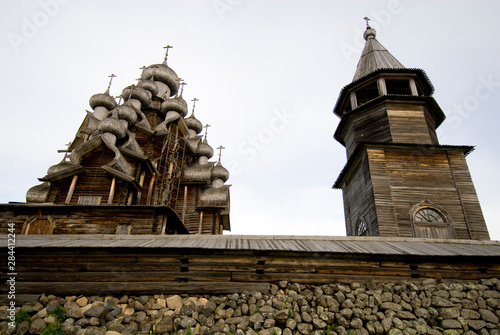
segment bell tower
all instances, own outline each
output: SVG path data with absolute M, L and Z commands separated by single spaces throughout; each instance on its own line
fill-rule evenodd
M 352 82 L 342 89 L 333 112 L 341 119 L 333 137 L 347 149 L 347 163 L 333 186 L 343 191 L 344 205 L 347 235 L 354 236 L 410 237 L 489 240 L 489 236 L 479 202 L 465 158 L 475 148 L 471 146 L 440 145 L 436 131 L 446 117 L 432 95 L 434 89 L 424 70 L 406 68 L 383 46 L 376 40 L 376 31 L 369 26 L 367 18 L 367 27 L 364 33 L 365 45 Z

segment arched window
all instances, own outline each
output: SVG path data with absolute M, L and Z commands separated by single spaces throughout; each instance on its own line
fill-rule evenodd
M 414 207 L 410 214 L 412 221 L 412 226 L 415 237 L 428 238 L 432 238 L 451 239 L 455 238 L 455 234 L 452 223 L 444 209 L 426 200 Z

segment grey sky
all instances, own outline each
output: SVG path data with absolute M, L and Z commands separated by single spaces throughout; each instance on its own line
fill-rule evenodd
M 331 113 L 341 88 L 351 82 L 363 45 L 364 17 L 368 16 L 380 42 L 406 67 L 424 69 L 435 87 L 435 98 L 448 117 L 439 130 L 441 144 L 476 145 L 476 149 L 467 159 L 492 239 L 500 239 L 500 207 L 497 139 L 500 101 L 500 49 L 496 24 L 500 6 L 499 1 L 417 1 L 237 0 L 141 1 L 51 0 L 29 1 L 4 0 L 0 4 L 2 123 L 0 155 L 0 202 L 23 201 L 26 192 L 48 168 L 63 158 L 56 151 L 72 140 L 89 107 L 88 100 L 93 94 L 106 90 L 110 73 L 116 74 L 111 90 L 111 95 L 119 95 L 124 87 L 137 82 L 141 66 L 162 62 L 166 44 L 175 46 L 169 53 L 168 63 L 187 83 L 184 96 L 187 101 L 197 97 L 196 117 L 202 122 L 211 124 L 207 138 L 212 147 L 223 145 L 222 163 L 231 172 L 231 225 L 235 234 L 345 235 L 342 194 L 331 187 L 346 161 L 344 148 L 332 138 L 339 119 Z

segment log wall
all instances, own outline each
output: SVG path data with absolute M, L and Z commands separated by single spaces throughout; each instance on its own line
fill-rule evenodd
M 18 295 L 41 294 L 69 295 L 74 294 L 129 294 L 230 292 L 236 289 L 246 289 L 282 280 L 313 284 L 328 283 L 338 280 L 407 280 L 424 278 L 463 279 L 493 278 L 500 276 L 500 247 L 496 243 L 461 245 L 448 240 L 447 244 L 419 241 L 415 242 L 375 240 L 333 240 L 314 238 L 287 238 L 270 240 L 266 237 L 197 238 L 193 235 L 177 239 L 104 239 L 96 236 L 82 240 L 66 238 L 59 243 L 55 236 L 45 243 L 41 240 L 21 240 L 16 249 L 16 291 Z M 7 278 L 7 262 L 2 262 L 0 266 L 4 284 Z M 2 255 L 6 255 L 6 243 L 1 248 Z

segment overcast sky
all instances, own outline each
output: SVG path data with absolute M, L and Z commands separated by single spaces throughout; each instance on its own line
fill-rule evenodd
M 346 162 L 345 148 L 332 138 L 339 120 L 332 111 L 341 88 L 351 82 L 363 45 L 364 17 L 368 16 L 380 42 L 406 67 L 424 69 L 435 87 L 435 97 L 448 118 L 439 129 L 441 144 L 476 145 L 476 150 L 468 156 L 468 162 L 492 239 L 500 240 L 500 189 L 498 144 L 500 93 L 500 79 L 498 25 L 499 1 L 402 1 L 252 0 L 145 0 L 141 1 L 81 0 L 1 0 L 0 5 L 2 129 L 0 133 L 0 203 L 25 200 L 25 194 L 51 166 L 63 158 L 56 151 L 72 140 L 89 107 L 88 100 L 93 94 L 105 91 L 111 73 L 117 74 L 110 91 L 112 95 L 119 95 L 124 87 L 137 82 L 142 66 L 162 62 L 166 44 L 175 46 L 169 53 L 168 63 L 187 83 L 184 96 L 187 101 L 197 97 L 196 117 L 202 122 L 210 124 L 208 139 L 213 148 L 223 144 L 222 164 L 231 172 L 231 227 L 234 234 L 345 235 L 342 192 L 331 187 Z

